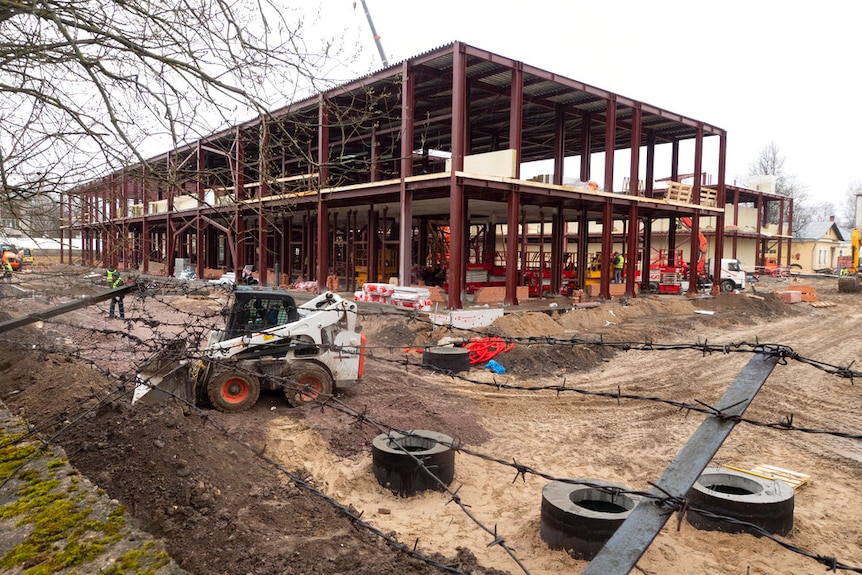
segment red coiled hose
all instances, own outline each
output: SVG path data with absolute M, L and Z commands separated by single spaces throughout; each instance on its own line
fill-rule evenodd
M 488 362 L 497 355 L 509 351 L 514 347 L 514 343 L 507 344 L 506 341 L 498 337 L 489 337 L 487 338 L 475 338 L 462 346 L 470 351 L 470 364 L 476 364 Z

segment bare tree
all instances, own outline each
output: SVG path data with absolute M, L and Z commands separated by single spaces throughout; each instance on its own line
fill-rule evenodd
M 807 187 L 797 181 L 795 176 L 786 173 L 784 167 L 785 158 L 776 144 L 772 142 L 763 148 L 749 168 L 749 176 L 762 175 L 775 176 L 775 193 L 789 197 L 793 200 L 794 214 L 794 221 L 793 226 L 794 230 L 800 230 L 808 223 L 816 219 L 816 210 L 806 204 L 809 196 Z M 778 217 L 777 208 L 766 214 L 770 222 L 776 222 Z
M 188 0 L 182 3 L 155 3 L 144 0 L 87 0 L 79 2 L 0 0 L 0 95 L 0 211 L 21 218 L 33 199 L 55 191 L 63 191 L 132 163 L 145 163 L 147 155 L 208 134 L 323 88 L 321 77 L 338 81 L 331 72 L 357 51 L 338 47 L 336 40 L 323 38 L 315 45 L 309 45 L 308 22 L 279 0 L 253 2 L 242 0 Z
M 776 193 L 793 198 L 795 206 L 806 201 L 808 197 L 808 190 L 806 186 L 796 181 L 796 177 L 785 172 L 784 166 L 785 158 L 776 144 L 772 142 L 763 148 L 750 167 L 749 175 L 768 175 L 775 176 Z
M 842 227 L 850 229 L 857 226 L 858 219 L 862 214 L 857 214 L 857 195 L 862 189 L 862 181 L 856 180 L 848 185 L 840 201 L 836 215 L 837 220 Z

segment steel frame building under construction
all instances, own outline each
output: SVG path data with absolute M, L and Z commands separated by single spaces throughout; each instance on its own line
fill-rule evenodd
M 71 237 L 80 233 L 84 265 L 112 264 L 173 276 L 178 260 L 201 276 L 252 266 L 261 283 L 288 283 L 300 277 L 322 283 L 333 274 L 351 291 L 363 282 L 401 278 L 401 284 L 420 279 L 422 269 L 446 269 L 447 307 L 461 309 L 472 269 L 493 267 L 504 290 L 503 304 L 518 304 L 518 292 L 534 262 L 551 293 L 558 293 L 568 272 L 575 287 L 588 281 L 588 264 L 615 250 L 638 257 L 625 257 L 625 295 L 636 297 L 638 282 L 646 282 L 657 241 L 670 254 L 685 244 L 675 224 L 682 217 L 691 222 L 687 235 L 709 234 L 713 253 L 734 257 L 743 244 L 753 245 L 756 261 L 770 252 L 789 265 L 792 205 L 787 197 L 725 185 L 726 132 L 722 129 L 456 41 L 251 121 L 199 140 L 71 191 L 63 200 L 64 257 L 72 258 Z M 610 298 L 611 265 L 598 266 L 598 297 Z M 543 161 L 550 176 L 522 180 L 522 165 Z M 756 225 L 747 231 L 735 224 L 741 206 L 757 210 Z M 692 268 L 699 257 L 697 242 L 690 240 L 686 256 Z M 717 166 L 717 184 L 708 185 L 704 164 Z M 779 223 L 767 234 L 760 228 L 771 218 Z M 696 290 L 694 274 L 690 274 L 690 290 Z

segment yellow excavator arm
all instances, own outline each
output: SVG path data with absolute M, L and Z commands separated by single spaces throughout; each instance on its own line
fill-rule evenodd
M 852 248 L 851 257 L 851 269 L 847 272 L 854 274 L 858 272 L 860 255 L 860 247 L 862 247 L 862 233 L 858 228 L 854 228 L 852 232 L 851 239 Z

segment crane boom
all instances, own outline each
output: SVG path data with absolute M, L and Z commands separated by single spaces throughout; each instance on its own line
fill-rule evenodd
M 388 67 L 389 65 L 388 61 L 381 43 L 380 37 L 377 33 L 369 10 L 365 0 L 361 0 L 362 5 L 374 39 L 384 67 Z

